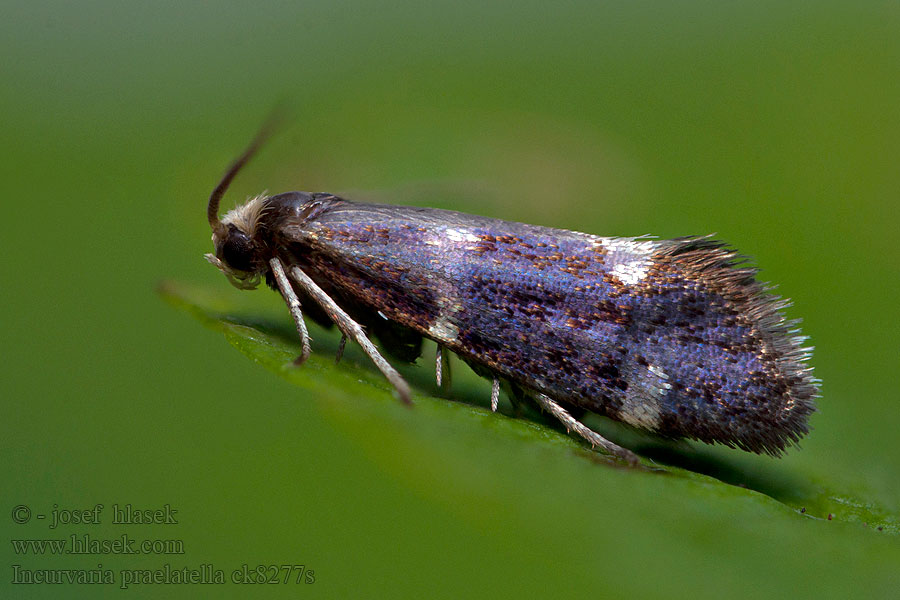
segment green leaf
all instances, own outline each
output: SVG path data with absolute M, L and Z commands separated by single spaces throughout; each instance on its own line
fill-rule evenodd
M 286 315 L 260 313 L 259 305 L 238 303 L 205 288 L 166 281 L 159 287 L 161 295 L 171 304 L 190 313 L 209 328 L 223 332 L 228 342 L 253 361 L 307 391 L 320 408 L 385 462 L 396 461 L 402 435 L 421 458 L 423 452 L 440 450 L 428 447 L 452 434 L 491 453 L 501 444 L 505 454 L 524 445 L 554 453 L 576 463 L 596 465 L 595 469 L 631 470 L 595 451 L 540 415 L 530 413 L 519 419 L 508 409 L 492 414 L 488 407 L 489 389 L 470 374 L 459 377 L 460 362 L 454 362 L 457 388 L 449 399 L 438 396 L 429 368 L 399 365 L 401 372 L 413 383 L 415 406 L 410 410 L 392 398 L 390 385 L 361 353 L 348 348 L 342 363 L 334 364 L 339 337 L 335 331 L 313 330 L 316 348 L 308 361 L 299 368 L 291 363 L 300 351 L 296 333 Z M 644 477 L 675 478 L 698 485 L 717 498 L 738 498 L 796 513 L 798 519 L 850 522 L 869 529 L 896 534 L 900 530 L 898 516 L 858 495 L 834 489 L 823 479 L 798 473 L 782 467 L 778 461 L 729 450 L 654 439 L 596 417 L 589 423 L 607 436 L 638 451 L 644 457 L 642 466 L 634 470 Z M 459 472 L 468 472 L 470 465 L 458 464 Z
M 429 366 L 400 366 L 414 389 L 414 406 L 405 407 L 391 395 L 390 387 L 365 357 L 348 346 L 345 359 L 337 366 L 332 359 L 340 336 L 314 328 L 313 356 L 300 369 L 290 365 L 299 348 L 287 313 L 237 303 L 204 288 L 167 282 L 159 288 L 166 301 L 192 314 L 206 326 L 219 331 L 244 355 L 299 387 L 335 427 L 372 458 L 381 473 L 466 522 L 519 563 L 515 572 L 531 572 L 536 584 L 549 581 L 544 570 L 555 569 L 555 579 L 576 580 L 593 589 L 659 596 L 659 582 L 667 581 L 666 598 L 693 598 L 701 588 L 710 595 L 772 595 L 843 596 L 853 590 L 859 597 L 886 597 L 896 591 L 900 546 L 897 542 L 898 516 L 875 501 L 858 484 L 851 491 L 797 466 L 793 452 L 781 461 L 723 448 L 655 440 L 597 418 L 587 423 L 643 456 L 641 467 L 629 468 L 600 454 L 534 413 L 518 419 L 503 402 L 498 414 L 488 408 L 489 384 L 460 369 L 455 370 L 452 398 L 438 397 Z M 735 594 L 736 581 L 757 581 L 752 590 Z M 829 564 L 841 565 L 833 569 L 809 568 Z

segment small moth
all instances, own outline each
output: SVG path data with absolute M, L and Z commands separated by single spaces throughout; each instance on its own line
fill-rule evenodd
M 208 213 L 216 253 L 205 255 L 239 289 L 253 289 L 262 280 L 281 293 L 296 324 L 302 350 L 295 364 L 301 364 L 312 351 L 303 312 L 318 322 L 337 325 L 343 335 L 341 349 L 348 338 L 358 343 L 407 404 L 411 389 L 370 340 L 371 332 L 389 354 L 408 362 L 420 356 L 422 337 L 437 342 L 437 385 L 446 382 L 446 351 L 454 352 L 480 374 L 492 379 L 491 407 L 496 411 L 501 381 L 513 401 L 532 400 L 592 445 L 634 464 L 637 457 L 591 430 L 570 413 L 587 410 L 665 437 L 689 438 L 777 456 L 807 433 L 818 385 L 807 362 L 811 353 L 797 327 L 781 313 L 789 303 L 770 294 L 732 249 L 705 236 L 663 240 L 644 237 L 604 237 L 435 209 L 354 202 L 328 193 L 291 192 L 253 198 L 218 219 L 219 202 L 233 179 L 267 137 L 264 129 L 228 170 L 209 198 Z

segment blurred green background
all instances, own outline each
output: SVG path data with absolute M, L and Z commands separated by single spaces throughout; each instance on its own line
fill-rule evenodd
M 898 423 L 900 112 L 900 6 L 896 2 L 460 3 L 98 3 L 5 2 L 0 27 L 0 189 L 3 199 L 2 454 L 2 597 L 196 597 L 200 596 L 419 597 L 586 595 L 639 598 L 766 597 L 895 597 L 900 587 L 900 443 Z M 264 316 L 290 330 L 288 315 L 272 292 L 241 293 L 201 258 L 210 248 L 205 201 L 224 169 L 279 100 L 290 106 L 294 118 L 234 184 L 226 206 L 263 190 L 332 191 L 360 198 L 440 207 L 600 234 L 677 236 L 713 232 L 755 258 L 765 280 L 777 282 L 816 348 L 813 363 L 825 385 L 810 437 L 780 461 L 701 444 L 676 446 L 665 461 L 683 466 L 639 473 L 611 467 L 539 420 L 514 420 L 483 410 L 491 387 L 459 366 L 453 399 L 434 398 L 430 359 L 404 371 L 416 387 L 417 407 L 404 411 L 358 352 L 333 368 L 334 335 L 314 329 L 316 357 L 293 385 L 235 351 L 221 336 L 159 298 L 159 281 L 174 281 L 214 310 Z M 315 584 L 250 586 L 146 585 L 12 585 L 15 564 L 22 569 L 98 568 L 111 570 L 212 565 L 229 573 L 242 565 L 303 564 L 315 571 Z M 173 556 L 38 556 L 16 554 L 10 541 L 86 534 L 184 540 L 185 554 Z M 13 523 L 14 505 L 47 515 L 54 508 L 89 508 L 104 503 L 104 524 L 48 528 L 46 522 Z M 109 523 L 112 504 L 177 508 L 179 524 L 126 527 Z M 264 365 L 251 330 L 231 331 L 230 340 Z

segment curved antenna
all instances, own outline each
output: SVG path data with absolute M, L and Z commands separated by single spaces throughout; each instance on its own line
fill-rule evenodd
M 283 119 L 283 110 L 276 110 L 269 117 L 244 152 L 232 163 L 210 196 L 207 211 L 208 220 L 214 232 L 223 226 L 218 217 L 219 202 L 224 195 L 233 179 L 246 163 L 251 159 L 280 123 Z

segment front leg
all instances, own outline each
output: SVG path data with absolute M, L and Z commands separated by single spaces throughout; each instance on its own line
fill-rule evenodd
M 401 401 L 407 404 L 411 404 L 411 392 L 409 386 L 401 376 L 378 351 L 372 342 L 368 338 L 360 325 L 355 321 L 305 273 L 298 266 L 292 266 L 289 271 L 291 277 L 300 287 L 304 292 L 317 302 L 344 335 L 358 343 L 369 357 L 395 388 Z
M 301 304 L 288 279 L 281 261 L 277 257 L 271 259 L 270 264 L 276 282 L 283 297 L 288 305 L 291 314 L 295 322 L 301 342 L 301 354 L 294 360 L 294 364 L 299 366 L 306 361 L 311 352 L 310 340 L 301 309 Z

